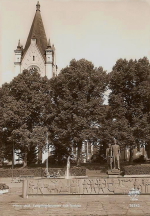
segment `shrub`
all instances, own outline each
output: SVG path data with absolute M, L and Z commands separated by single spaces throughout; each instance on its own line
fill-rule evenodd
M 9 188 L 9 186 L 5 185 L 7 184 L 1 183 L 0 184 L 0 190 L 10 189 Z

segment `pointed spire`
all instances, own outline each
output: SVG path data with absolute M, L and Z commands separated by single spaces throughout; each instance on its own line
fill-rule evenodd
M 53 51 L 55 51 L 55 47 L 53 43 L 52 46 Z
M 21 49 L 20 39 L 19 38 L 17 49 Z
M 40 7 L 39 0 L 36 5 L 36 11 L 40 11 Z
M 24 53 L 22 59 L 24 58 L 25 54 L 27 51 L 31 43 L 32 39 L 36 39 L 36 44 L 38 47 L 44 59 L 46 59 L 45 55 L 45 51 L 47 47 L 47 40 L 45 31 L 41 15 L 41 13 L 37 11 L 40 11 L 40 6 L 39 1 L 36 6 L 37 8 L 37 10 L 34 17 L 30 30 L 26 43 L 24 50 Z
M 47 49 L 51 48 L 50 38 L 47 43 Z
M 15 53 L 22 54 L 23 48 L 23 47 L 20 42 L 20 39 L 19 39 L 17 47 L 18 48 L 14 50 Z M 18 61 L 18 60 L 17 59 L 17 61 Z
M 20 40 L 19 38 L 18 45 L 20 48 Z

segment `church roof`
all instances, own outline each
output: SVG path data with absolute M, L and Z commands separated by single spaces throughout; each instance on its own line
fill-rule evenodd
M 27 39 L 25 47 L 23 51 L 23 56 L 24 58 L 25 54 L 29 47 L 31 43 L 31 39 L 34 38 L 36 39 L 36 43 L 44 59 L 45 59 L 45 50 L 47 47 L 47 40 L 45 31 L 41 15 L 40 10 L 40 6 L 39 1 L 36 6 L 36 11 L 31 28 Z

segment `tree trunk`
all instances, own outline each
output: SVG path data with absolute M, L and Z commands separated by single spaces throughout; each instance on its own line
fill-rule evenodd
M 22 169 L 23 168 L 27 166 L 27 151 L 24 156 L 23 165 Z
M 3 164 L 3 158 L 0 158 L 0 166 L 4 165 Z
M 77 166 L 80 166 L 81 164 L 81 152 L 82 146 L 82 142 L 78 145 L 77 158 Z
M 130 155 L 129 164 L 131 164 L 133 160 L 133 150 L 132 152 L 133 148 L 130 144 Z

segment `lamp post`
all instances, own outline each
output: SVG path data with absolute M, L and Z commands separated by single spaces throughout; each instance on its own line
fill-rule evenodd
M 49 151 L 49 147 L 48 143 L 49 145 L 48 140 L 48 133 L 47 131 L 46 142 L 47 148 L 46 146 L 47 150 L 47 157 L 46 164 L 47 174 L 48 172 L 48 163 Z
M 13 143 L 12 156 L 12 178 L 13 180 L 14 172 L 14 141 L 13 139 Z

